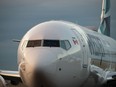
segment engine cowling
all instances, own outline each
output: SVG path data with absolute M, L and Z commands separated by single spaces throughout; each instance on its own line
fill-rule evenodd
M 0 77 L 0 87 L 6 87 L 6 83 L 3 77 L 1 75 Z

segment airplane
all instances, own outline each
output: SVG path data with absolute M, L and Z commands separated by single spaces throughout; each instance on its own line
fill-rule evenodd
M 41 23 L 35 26 L 27 32 L 24 36 L 21 41 L 17 41 L 15 42 L 20 42 L 18 49 L 18 71 L 16 71 L 0 70 L 0 80 L 2 83 L 3 87 L 6 87 L 6 80 L 10 80 L 12 85 L 17 85 L 20 81 L 28 87 L 79 87 L 83 85 L 89 77 L 90 76 L 92 76 L 96 82 L 96 83 L 105 87 L 115 87 L 116 85 L 116 53 L 116 41 L 110 37 L 110 0 L 103 0 L 102 8 L 101 21 L 98 31 L 98 32 L 91 30 L 87 28 L 71 22 L 57 20 L 49 21 Z

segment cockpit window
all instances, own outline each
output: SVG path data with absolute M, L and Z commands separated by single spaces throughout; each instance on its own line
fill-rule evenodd
M 69 50 L 71 47 L 71 45 L 69 41 L 67 40 L 29 40 L 26 47 L 41 47 L 39 46 L 44 47 L 60 47 L 64 49 L 65 50 Z
M 28 47 L 36 47 L 41 46 L 41 40 L 29 40 L 27 46 Z
M 61 48 L 66 49 L 64 50 L 69 50 L 71 47 L 71 45 L 69 41 L 67 40 L 61 40 L 60 43 Z
M 43 46 L 46 47 L 60 47 L 60 43 L 59 40 L 44 40 L 43 42 Z
M 60 42 L 60 47 L 64 49 L 66 49 L 65 41 L 63 40 L 61 41 Z

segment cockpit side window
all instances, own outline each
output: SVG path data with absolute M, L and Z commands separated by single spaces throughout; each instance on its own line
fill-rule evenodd
M 66 41 L 62 40 L 60 42 L 60 47 L 66 50 L 66 47 L 65 42 Z
M 26 46 L 27 42 L 27 40 L 25 40 L 22 45 L 22 52 Z
M 41 40 L 29 40 L 27 44 L 27 47 L 37 47 L 41 46 Z
M 59 40 L 44 40 L 43 43 L 43 47 L 60 47 L 60 43 Z
M 67 50 L 71 48 L 71 45 L 67 39 L 65 42 L 66 48 Z
M 61 48 L 66 49 L 64 50 L 69 50 L 71 47 L 71 45 L 69 41 L 67 40 L 61 40 L 60 43 Z

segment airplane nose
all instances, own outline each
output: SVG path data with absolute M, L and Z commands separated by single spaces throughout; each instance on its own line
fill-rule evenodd
M 32 78 L 34 80 L 30 80 L 33 81 L 33 87 L 52 87 L 53 83 L 51 81 L 52 77 L 50 76 L 54 76 L 54 74 L 56 70 L 56 63 L 55 62 L 57 59 L 56 55 L 49 50 L 48 50 L 40 49 L 42 50 L 38 50 L 34 51 L 36 50 L 29 52 L 31 53 L 28 52 L 30 56 L 28 58 L 30 59 L 30 63 L 32 66 L 32 62 L 34 66 Z
M 27 50 L 25 54 L 26 54 L 26 60 L 29 64 L 30 65 L 36 68 L 40 68 L 38 69 L 42 68 L 42 69 L 53 64 L 57 59 L 57 58 L 56 54 L 55 54 L 49 50 L 47 49 L 35 49 L 33 50 Z M 52 66 L 51 70 L 53 68 Z
M 43 50 L 38 51 L 38 53 L 36 57 L 37 58 L 35 62 L 36 62 L 35 68 L 41 70 L 41 69 L 45 71 L 46 72 L 50 73 L 54 73 L 56 71 L 53 71 L 57 69 L 55 69 L 56 67 L 56 66 L 54 62 L 56 62 L 57 58 L 55 54 L 49 50 L 47 50 L 43 49 Z

